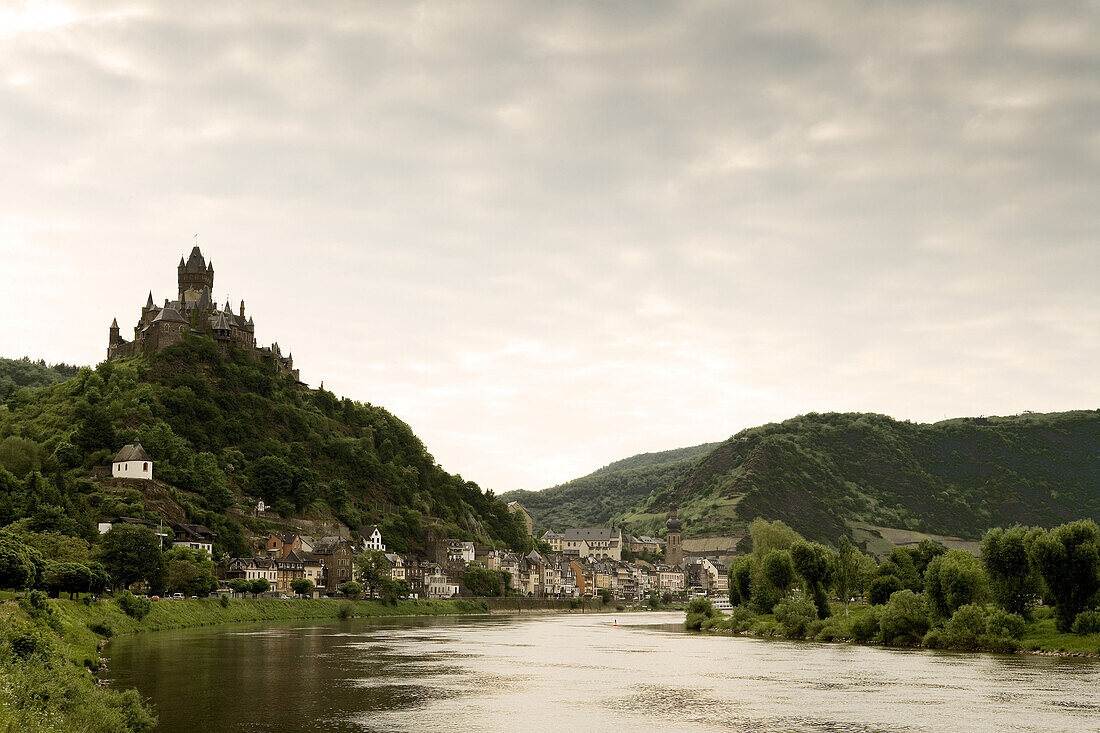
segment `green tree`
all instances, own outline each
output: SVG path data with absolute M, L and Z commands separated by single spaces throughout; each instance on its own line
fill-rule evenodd
M 359 582 L 353 581 L 347 581 L 338 585 L 338 590 L 345 595 L 351 597 L 357 597 L 363 592 L 363 586 Z
M 800 540 L 791 545 L 790 554 L 794 570 L 803 580 L 812 597 L 818 618 L 824 619 L 831 615 L 827 590 L 831 582 L 834 566 L 833 553 L 823 545 Z
M 482 597 L 490 597 L 501 596 L 502 588 L 500 574 L 495 571 L 471 565 L 463 573 L 461 577 L 463 585 L 475 596 Z
M 771 550 L 760 562 L 751 582 L 751 601 L 758 613 L 771 613 L 775 606 L 787 593 L 794 582 L 795 574 L 790 553 L 786 550 Z
M 252 584 L 250 580 L 243 578 L 234 578 L 228 582 L 229 588 L 235 593 L 239 593 L 241 594 L 251 592 Z
M 752 521 L 749 527 L 749 534 L 752 540 L 752 553 L 758 560 L 763 558 L 771 552 L 777 550 L 788 550 L 797 541 L 801 538 L 799 534 L 780 520 L 770 522 L 758 517 Z
M 981 546 L 981 560 L 990 581 L 990 590 L 995 601 L 1010 613 L 1018 614 L 1026 619 L 1031 617 L 1033 607 L 1041 593 L 1041 582 L 1029 555 L 1028 547 L 1039 534 L 1039 530 L 1032 530 L 1016 525 L 1006 530 L 999 528 L 989 530 L 983 538 Z
M 882 608 L 878 616 L 882 641 L 887 644 L 919 644 L 930 626 L 929 611 L 922 597 L 908 589 L 903 589 L 892 594 L 889 600 Z
M 30 588 L 38 583 L 45 569 L 43 560 L 40 553 L 14 536 L 6 532 L 0 532 L 0 588 L 9 588 L 19 590 Z
M 837 593 L 845 608 L 845 615 L 848 615 L 851 598 L 860 584 L 860 575 L 862 571 L 862 565 L 859 557 L 862 553 L 850 541 L 846 535 L 841 535 L 838 540 L 838 549 L 835 561 L 834 581 Z
M 291 500 L 294 483 L 294 470 L 285 460 L 277 456 L 268 455 L 260 458 L 253 462 L 249 468 L 249 478 L 252 491 L 271 503 L 283 500 Z
M 737 557 L 732 561 L 729 569 L 730 583 L 730 599 L 732 605 L 748 605 L 751 600 L 751 584 L 755 566 L 754 559 L 750 556 Z
M 251 581 L 250 585 L 250 589 L 254 596 L 262 595 L 270 591 L 271 585 L 268 579 L 264 578 L 258 578 Z
M 50 595 L 56 598 L 63 592 L 69 593 L 72 600 L 77 593 L 89 592 L 92 576 L 87 566 L 78 563 L 64 562 L 49 562 L 46 566 L 43 584 Z
M 216 457 L 208 452 L 199 452 L 193 460 L 192 476 L 193 488 L 201 492 L 206 500 L 208 508 L 216 512 L 222 512 L 233 504 L 233 495 L 231 490 L 227 487 L 225 474 L 220 470 Z
M 892 594 L 902 589 L 903 585 L 896 575 L 891 574 L 877 576 L 871 581 L 868 595 L 868 599 L 871 605 L 876 606 L 887 603 Z
M 195 595 L 203 598 L 218 588 L 218 582 L 215 576 L 215 565 L 206 551 L 182 547 L 177 547 L 165 552 L 165 560 L 167 564 L 167 591 L 178 592 L 188 596 Z
M 926 596 L 931 609 L 939 618 L 948 619 L 960 606 L 982 602 L 988 596 L 988 580 L 979 560 L 965 550 L 954 550 L 933 558 L 926 571 L 924 583 Z
M 291 589 L 298 595 L 304 597 L 312 597 L 315 589 L 314 583 L 310 580 L 306 578 L 297 578 L 291 581 Z
M 161 587 L 164 581 L 164 559 L 159 539 L 152 529 L 143 526 L 122 524 L 114 526 L 102 536 L 97 558 L 102 562 L 116 587 L 125 589 L 137 581 L 144 581 L 154 588 Z
M 1100 530 L 1092 519 L 1086 519 L 1062 525 L 1049 531 L 1038 534 L 1031 546 L 1031 557 L 1047 588 L 1049 597 L 1053 601 L 1057 628 L 1064 633 L 1070 631 L 1077 615 L 1088 608 L 1091 600 L 1100 588 Z
M 355 557 L 356 578 L 370 591 L 372 599 L 376 590 L 380 587 L 383 580 L 391 577 L 391 566 L 383 551 L 368 551 Z

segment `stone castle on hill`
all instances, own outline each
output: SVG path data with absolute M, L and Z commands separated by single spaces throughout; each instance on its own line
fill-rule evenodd
M 257 347 L 253 319 L 245 316 L 245 303 L 241 300 L 239 313 L 234 314 L 227 299 L 224 309 L 219 309 L 212 296 L 214 270 L 212 262 L 206 262 L 198 246 L 195 246 L 186 261 L 182 257 L 178 266 L 178 296 L 176 300 L 165 300 L 162 307 L 154 303 L 151 290 L 134 330 L 133 341 L 127 341 L 122 338 L 116 317 L 111 325 L 109 333 L 108 359 L 152 354 L 181 341 L 185 334 L 210 336 L 226 350 L 233 348 L 246 349 L 259 358 L 270 361 L 281 371 L 290 372 L 297 381 L 299 375 L 293 364 L 292 353 L 284 357 L 277 342 L 268 347 Z

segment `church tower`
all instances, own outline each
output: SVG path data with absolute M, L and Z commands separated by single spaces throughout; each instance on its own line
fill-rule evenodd
M 683 559 L 683 552 L 681 542 L 681 524 L 678 518 L 678 508 L 675 502 L 669 503 L 669 517 L 666 523 L 666 539 L 665 564 L 672 566 L 679 565 Z
M 212 293 L 214 273 L 212 262 L 207 264 L 198 246 L 196 245 L 185 262 L 182 256 L 178 268 L 179 302 L 183 303 L 196 303 L 200 300 L 207 289 Z

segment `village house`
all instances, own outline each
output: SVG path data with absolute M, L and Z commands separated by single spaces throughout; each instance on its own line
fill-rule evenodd
M 650 553 L 657 554 L 662 553 L 665 545 L 665 541 L 648 536 L 637 536 L 625 535 L 623 540 L 627 548 L 634 553 Z
M 99 534 L 104 534 L 116 526 L 125 525 L 131 525 L 142 526 L 151 529 L 160 540 L 162 549 L 167 539 L 168 534 L 162 526 L 146 520 L 129 517 L 116 517 L 99 522 L 97 526 Z
M 275 557 L 285 558 L 292 552 L 312 552 L 314 539 L 307 536 L 291 532 L 269 534 L 265 547 L 268 554 Z
M 351 543 L 339 536 L 327 536 L 318 540 L 314 546 L 313 554 L 325 567 L 325 580 L 324 591 L 328 594 L 336 592 L 340 584 L 354 580 L 354 569 L 353 562 L 354 552 Z
M 447 559 L 449 563 L 460 563 L 464 567 L 474 561 L 475 555 L 474 543 L 455 539 L 449 539 L 446 541 L 447 551 Z
M 562 547 L 562 552 L 576 551 L 581 558 L 591 557 L 621 560 L 622 546 L 622 534 L 620 529 L 612 528 L 584 528 L 582 529 L 568 529 L 563 532 Z
M 365 526 L 361 526 L 358 531 L 358 550 L 362 552 L 377 551 L 386 552 L 386 547 L 382 540 L 382 536 L 379 528 L 375 525 L 369 525 Z
M 424 582 L 427 589 L 427 598 L 430 600 L 449 599 L 458 594 L 459 590 L 459 585 L 450 581 L 446 574 L 441 569 L 437 568 L 433 572 L 425 575 Z
M 267 557 L 252 557 L 250 558 L 232 558 L 229 562 L 226 577 L 230 580 L 241 578 L 249 581 L 253 581 L 262 578 L 267 580 L 273 589 L 277 585 L 278 579 L 278 569 L 275 564 L 275 559 Z
M 564 534 L 555 532 L 552 530 L 548 530 L 542 535 L 541 540 L 547 542 L 552 552 L 557 552 L 559 553 L 563 551 Z
M 527 509 L 517 501 L 511 501 L 507 505 L 509 512 L 520 515 L 524 524 L 528 536 L 533 536 L 533 517 Z
M 686 588 L 684 571 L 680 567 L 676 566 L 661 565 L 657 566 L 658 586 L 658 590 L 662 595 L 667 592 L 675 596 L 680 596 L 685 592 Z
M 172 524 L 174 534 L 173 547 L 184 547 L 192 549 L 204 550 L 213 558 L 213 544 L 216 534 L 203 525 L 193 524 Z
M 386 553 L 385 556 L 390 565 L 390 574 L 392 580 L 406 580 L 405 562 L 403 558 L 397 554 L 393 553 Z

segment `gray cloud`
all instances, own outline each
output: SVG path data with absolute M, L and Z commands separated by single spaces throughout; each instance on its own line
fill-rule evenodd
M 103 356 L 107 323 L 132 321 L 148 287 L 160 298 L 173 292 L 174 264 L 195 233 L 217 268 L 217 296 L 247 299 L 262 338 L 291 346 L 307 380 L 390 408 L 410 422 L 444 466 L 494 489 L 547 486 L 627 454 L 722 438 L 745 426 L 810 410 L 871 410 L 924 421 L 950 415 L 1097 407 L 1099 224 L 1093 210 L 1100 171 L 1100 16 L 1094 4 L 851 2 L 817 3 L 427 3 L 206 5 L 30 3 L 0 18 L 0 147 L 6 176 L 0 177 L 0 353 L 87 362 Z

